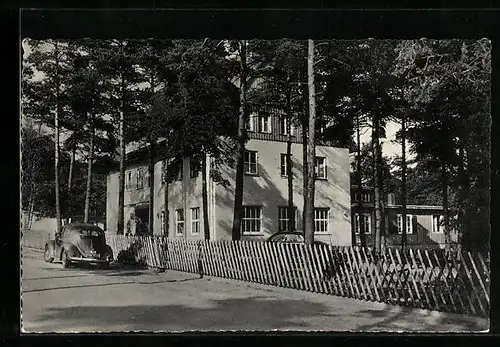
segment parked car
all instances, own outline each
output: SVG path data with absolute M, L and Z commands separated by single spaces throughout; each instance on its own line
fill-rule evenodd
M 105 233 L 101 228 L 93 224 L 75 223 L 65 225 L 62 229 L 61 233 L 56 235 L 55 240 L 50 240 L 45 244 L 44 257 L 45 261 L 51 263 L 55 260 L 60 261 L 65 269 L 73 264 L 87 264 L 100 265 L 107 268 L 113 260 L 113 253 L 111 247 L 106 244 Z
M 266 240 L 269 242 L 273 242 L 302 243 L 304 242 L 304 238 L 303 233 L 296 231 L 288 232 L 290 231 L 286 231 L 282 232 L 278 232 L 274 234 L 273 234 Z M 318 240 L 314 240 L 314 244 L 316 245 L 320 245 L 327 246 L 328 248 L 328 244 L 324 242 Z
M 326 243 L 318 240 L 314 240 L 313 244 L 316 249 L 322 249 L 323 253 L 326 257 L 324 260 L 326 263 L 325 267 L 321 266 L 319 259 L 313 256 L 315 264 L 313 264 L 317 269 L 321 269 L 322 277 L 323 280 L 328 280 L 332 278 L 339 269 L 336 264 L 343 263 L 343 259 L 335 256 L 330 251 L 329 245 Z M 291 232 L 287 231 L 274 233 L 265 241 L 270 242 L 300 243 L 304 243 L 304 237 L 302 232 L 296 231 Z M 298 253 L 293 255 L 295 257 L 300 257 L 302 253 Z

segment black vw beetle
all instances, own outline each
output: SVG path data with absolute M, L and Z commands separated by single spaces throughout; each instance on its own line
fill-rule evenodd
M 73 264 L 87 264 L 100 265 L 107 268 L 113 259 L 113 253 L 111 247 L 106 244 L 104 231 L 96 225 L 80 223 L 72 223 L 63 227 L 60 234 L 56 235 L 55 240 L 49 240 L 45 245 L 44 256 L 44 260 L 50 263 L 56 260 L 61 261 L 64 268 L 66 268 Z

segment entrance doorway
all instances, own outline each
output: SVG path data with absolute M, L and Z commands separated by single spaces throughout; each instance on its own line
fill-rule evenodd
M 135 206 L 135 211 L 136 235 L 145 235 L 149 234 L 149 206 L 147 205 L 143 205 L 141 206 Z

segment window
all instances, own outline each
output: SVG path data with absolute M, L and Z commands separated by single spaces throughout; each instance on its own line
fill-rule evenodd
M 125 185 L 126 189 L 131 189 L 132 187 L 132 171 L 127 171 L 125 175 L 126 180 Z
M 353 194 L 353 201 L 355 202 L 359 201 L 359 194 L 360 193 L 356 192 L 354 193 Z
M 199 172 L 201 163 L 199 161 L 192 158 L 191 157 L 190 164 L 190 178 L 194 178 L 198 177 Z
M 246 130 L 249 131 L 255 131 L 256 126 L 255 125 L 255 124 L 257 117 L 255 114 L 250 114 L 249 118 L 246 124 Z
M 413 226 L 412 219 L 413 221 L 413 216 L 409 214 L 407 214 L 406 217 L 406 233 L 409 234 L 413 234 Z M 402 223 L 402 215 L 398 213 L 397 217 L 398 233 L 401 234 L 402 234 L 402 228 L 403 230 Z
M 262 215 L 261 210 L 263 209 L 259 206 L 244 206 L 244 213 L 241 224 L 242 233 L 243 235 L 248 234 L 261 234 L 261 219 Z
M 280 206 L 278 209 L 278 224 L 279 230 L 277 231 L 288 231 L 289 222 L 290 222 L 288 215 L 288 206 Z M 298 208 L 294 207 L 294 213 L 295 217 L 293 222 L 294 222 L 293 226 L 292 227 L 294 231 L 296 229 L 297 221 L 297 209 Z
M 143 168 L 139 168 L 137 169 L 136 178 L 136 187 L 137 189 L 141 189 L 143 188 L 144 178 L 144 170 Z
M 370 202 L 370 194 L 367 192 L 362 192 L 361 196 L 362 202 Z
M 326 157 L 316 157 L 315 164 L 315 174 L 317 179 L 325 179 L 327 178 L 326 161 Z
M 191 208 L 191 233 L 194 234 L 199 234 L 200 228 L 200 221 L 199 219 L 200 211 L 199 207 L 194 207 L 196 208 Z
M 283 177 L 288 177 L 287 154 L 281 154 L 280 170 L 282 178 Z
M 179 235 L 183 235 L 184 231 L 184 209 L 177 209 L 176 212 L 176 234 Z
M 258 115 L 254 113 L 249 116 L 249 120 L 246 124 L 246 131 L 271 133 L 271 119 L 270 115 L 266 114 Z
M 444 216 L 440 215 L 433 215 L 432 218 L 432 232 L 435 233 L 443 233 L 443 229 L 442 227 Z
M 315 208 L 314 213 L 314 232 L 317 233 L 327 233 L 328 231 L 328 215 L 329 209 L 327 208 Z
M 280 134 L 285 135 L 294 135 L 294 128 L 293 124 L 290 124 L 290 134 L 288 131 L 289 120 L 288 117 L 284 116 L 281 116 L 280 119 Z
M 261 115 L 259 118 L 260 127 L 259 131 L 262 132 L 271 133 L 271 119 L 270 115 Z
M 160 218 L 160 230 L 162 235 L 165 235 L 165 221 L 166 223 L 165 216 L 165 211 L 161 211 Z
M 362 214 L 363 220 L 363 226 L 365 234 L 370 234 L 371 232 L 371 215 L 367 213 L 363 213 L 365 214 Z M 360 233 L 360 216 L 357 212 L 355 215 L 355 222 L 354 220 L 355 226 L 355 233 L 358 234 Z
M 244 173 L 247 174 L 256 175 L 257 173 L 257 152 L 253 151 L 245 151 L 244 156 Z
M 145 184 L 146 182 L 146 187 L 149 188 L 150 186 L 150 178 L 149 169 L 148 169 L 143 172 L 145 172 L 144 176 Z

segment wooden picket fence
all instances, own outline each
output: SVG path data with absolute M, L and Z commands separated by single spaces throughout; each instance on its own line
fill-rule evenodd
M 129 261 L 155 267 L 291 288 L 370 301 L 382 302 L 428 309 L 489 317 L 490 301 L 490 263 L 480 255 L 467 252 L 419 249 L 412 249 L 402 252 L 398 249 L 387 249 L 379 255 L 369 248 L 314 245 L 310 246 L 298 243 L 261 242 L 257 241 L 199 241 L 167 239 L 162 237 L 110 235 L 106 238 L 119 261 Z

